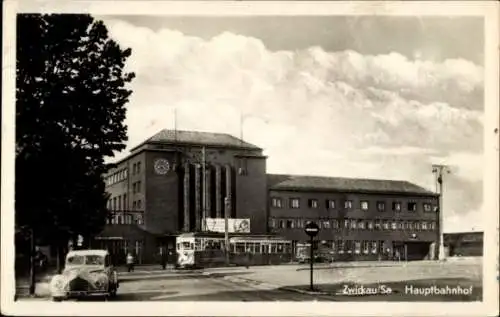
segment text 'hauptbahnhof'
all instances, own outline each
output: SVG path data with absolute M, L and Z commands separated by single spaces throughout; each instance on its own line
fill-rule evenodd
M 237 262 L 238 254 L 250 254 L 254 264 L 273 264 L 308 257 L 309 238 L 304 231 L 304 225 L 311 220 L 319 225 L 320 231 L 313 245 L 318 255 L 337 261 L 394 259 L 403 260 L 435 259 L 439 235 L 438 195 L 414 184 L 404 181 L 266 174 L 266 159 L 261 148 L 227 134 L 170 130 L 162 130 L 135 148 L 106 175 L 107 190 L 110 195 L 108 207 L 113 213 L 103 231 L 92 240 L 93 247 L 106 248 L 119 257 L 129 252 L 136 253 L 137 263 L 156 263 L 159 254 L 182 256 L 180 250 L 208 251 L 215 259 L 218 249 L 224 249 L 225 216 L 227 212 L 231 259 Z M 191 237 L 193 240 L 179 240 L 179 237 Z M 178 261 L 170 257 L 169 261 Z

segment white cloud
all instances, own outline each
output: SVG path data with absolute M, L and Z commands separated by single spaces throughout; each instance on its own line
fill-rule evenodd
M 436 159 L 445 159 L 458 168 L 458 175 L 473 182 L 481 179 L 482 145 L 482 101 L 475 92 L 483 90 L 483 68 L 466 60 L 447 60 L 441 63 L 409 59 L 395 52 L 386 55 L 366 56 L 353 51 L 326 52 L 318 46 L 298 51 L 269 51 L 260 40 L 226 32 L 208 40 L 186 35 L 174 30 L 153 31 L 117 21 L 107 21 L 111 36 L 124 46 L 132 48 L 132 55 L 126 66 L 137 74 L 127 116 L 130 139 L 129 146 L 133 146 L 161 129 L 174 127 L 173 108 L 177 108 L 177 128 L 185 130 L 198 130 L 229 133 L 240 136 L 240 114 L 245 114 L 243 133 L 245 139 L 264 148 L 268 157 L 268 172 L 404 179 L 432 188 L 434 183 L 429 165 Z M 458 199 L 452 199 L 448 206 L 456 214 L 468 214 Z

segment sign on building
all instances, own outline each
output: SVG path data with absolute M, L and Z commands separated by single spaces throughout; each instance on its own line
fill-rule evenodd
M 250 219 L 239 219 L 230 218 L 228 221 L 228 233 L 250 233 Z M 206 218 L 206 231 L 212 232 L 216 232 L 225 233 L 225 218 Z

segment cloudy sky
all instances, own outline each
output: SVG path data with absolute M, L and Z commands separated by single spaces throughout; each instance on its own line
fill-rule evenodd
M 444 163 L 452 165 L 452 173 L 447 176 L 445 202 L 445 231 L 481 230 L 483 135 L 484 39 L 482 18 L 351 17 L 209 17 L 99 16 L 109 28 L 111 36 L 123 46 L 133 48 L 127 67 L 137 75 L 132 86 L 134 93 L 128 106 L 129 148 L 162 129 L 174 127 L 174 109 L 177 109 L 177 125 L 178 129 L 229 133 L 240 137 L 240 115 L 243 115 L 243 139 L 264 148 L 268 157 L 268 173 L 281 173 L 393 179 L 404 179 L 433 190 L 435 186 L 431 163 Z M 117 159 L 126 156 L 128 150 L 118 154 Z

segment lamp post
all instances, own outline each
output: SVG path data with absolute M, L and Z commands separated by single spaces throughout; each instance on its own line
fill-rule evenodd
M 438 223 L 439 239 L 438 259 L 442 261 L 445 259 L 444 245 L 443 220 L 443 210 L 444 212 L 443 203 L 443 177 L 445 173 L 448 174 L 450 173 L 448 166 L 444 165 L 436 164 L 432 164 L 432 171 L 436 177 L 437 186 L 439 197 L 438 209 L 439 217 Z

